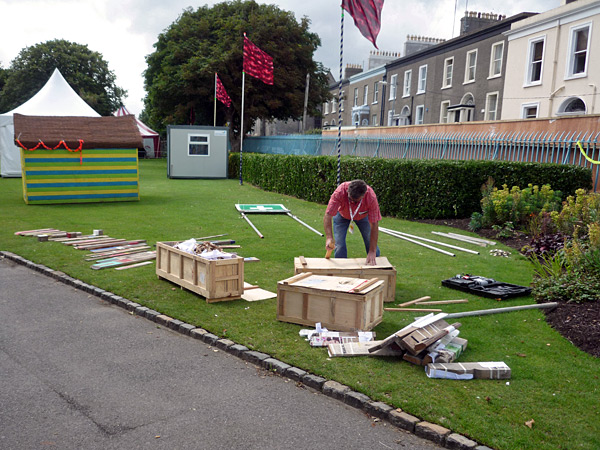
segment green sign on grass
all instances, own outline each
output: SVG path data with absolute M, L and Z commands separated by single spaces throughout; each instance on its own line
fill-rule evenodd
M 236 209 L 241 212 L 246 213 L 288 213 L 289 211 L 284 205 L 280 204 L 236 204 Z

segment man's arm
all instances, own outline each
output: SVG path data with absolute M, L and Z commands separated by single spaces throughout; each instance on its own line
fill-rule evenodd
M 373 222 L 375 223 L 370 223 L 371 230 L 370 235 L 370 245 L 369 250 L 367 254 L 366 263 L 368 265 L 376 265 L 376 255 L 378 240 L 378 222 Z
M 335 243 L 333 234 L 332 229 L 332 221 L 333 217 L 329 214 L 325 213 L 323 221 L 324 228 L 326 239 L 326 250 L 328 249 L 332 249 L 335 247 Z

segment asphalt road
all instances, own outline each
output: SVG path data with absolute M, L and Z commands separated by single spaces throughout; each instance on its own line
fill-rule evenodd
M 0 448 L 8 450 L 31 449 L 262 449 L 302 448 L 347 449 L 399 449 L 432 450 L 441 447 L 396 428 L 385 422 L 374 422 L 361 411 L 282 377 L 276 376 L 225 352 L 214 349 L 203 342 L 177 333 L 25 267 L 0 257 Z

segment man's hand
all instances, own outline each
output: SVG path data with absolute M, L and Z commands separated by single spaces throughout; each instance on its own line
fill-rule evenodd
M 327 238 L 326 243 L 326 254 L 325 258 L 328 259 L 330 258 L 332 252 L 335 248 L 335 243 L 333 239 L 331 238 Z
M 376 251 L 369 251 L 367 255 L 366 261 L 366 265 L 375 265 L 377 264 L 376 259 Z

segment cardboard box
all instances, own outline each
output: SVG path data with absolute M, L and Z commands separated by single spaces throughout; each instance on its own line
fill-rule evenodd
M 180 250 L 173 246 L 178 242 L 156 242 L 156 273 L 159 278 L 164 278 L 205 297 L 208 303 L 239 299 L 244 292 L 244 259 L 238 256 L 231 259 L 211 260 Z
M 294 258 L 295 274 L 310 272 L 314 274 L 346 277 L 366 279 L 370 279 L 375 277 L 384 281 L 384 302 L 395 302 L 396 277 L 397 275 L 396 269 L 389 262 L 386 257 L 376 257 L 376 266 L 366 265 L 366 258 L 341 258 L 337 259 L 333 258 L 329 259 L 323 258 L 306 258 L 302 256 Z
M 427 375 L 432 378 L 467 379 L 510 379 L 511 375 L 511 369 L 503 362 L 470 362 L 458 363 L 434 363 L 428 364 L 425 368 Z
M 278 282 L 277 291 L 278 302 L 277 311 L 277 319 L 281 321 L 313 326 L 319 322 L 329 330 L 348 331 L 368 331 L 381 322 L 383 314 L 384 282 L 376 278 L 369 280 L 364 279 L 321 275 L 315 275 L 308 272 L 296 275 L 288 279 Z

